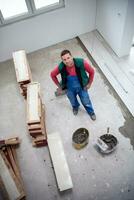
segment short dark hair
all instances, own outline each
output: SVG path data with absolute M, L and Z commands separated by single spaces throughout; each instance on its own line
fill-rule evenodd
M 71 52 L 68 50 L 66 49 L 61 52 L 61 57 L 64 56 L 64 55 L 69 53 L 71 56 Z

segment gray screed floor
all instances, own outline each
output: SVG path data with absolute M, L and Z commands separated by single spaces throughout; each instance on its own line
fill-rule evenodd
M 0 92 L 1 96 L 0 101 L 0 137 L 5 138 L 13 136 L 19 136 L 21 143 L 17 151 L 18 158 L 26 192 L 27 200 L 101 200 L 134 200 L 134 122 L 132 117 L 128 112 L 120 101 L 108 82 L 103 76 L 97 66 L 94 66 L 96 71 L 94 81 L 90 90 L 89 89 L 90 96 L 94 106 L 97 117 L 97 121 L 92 121 L 81 105 L 78 115 L 74 116 L 72 112 L 70 104 L 66 96 L 56 97 L 53 95 L 56 88 L 50 77 L 50 72 L 57 63 L 60 62 L 60 53 L 64 48 L 71 50 L 74 57 L 81 57 L 89 59 L 86 53 L 75 38 L 35 52 L 28 55 L 28 59 L 34 81 L 38 81 L 41 85 L 41 90 L 43 102 L 45 104 L 46 118 L 46 125 L 47 133 L 59 132 L 62 140 L 74 187 L 72 190 L 65 191 L 61 193 L 58 190 L 54 173 L 49 153 L 48 147 L 34 148 L 31 143 L 31 139 L 28 133 L 26 123 L 26 103 L 22 96 L 20 95 L 15 73 L 13 62 L 12 60 L 7 61 L 0 64 Z M 119 142 L 117 149 L 112 153 L 108 155 L 103 155 L 98 152 L 94 146 L 97 137 L 106 133 L 108 127 L 110 127 L 110 133 L 116 136 Z M 88 129 L 90 134 L 88 146 L 80 150 L 76 150 L 72 145 L 72 135 L 74 131 L 80 127 L 84 127 Z

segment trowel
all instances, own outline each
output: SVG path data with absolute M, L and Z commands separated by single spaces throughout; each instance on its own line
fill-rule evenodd
M 64 91 L 63 89 L 61 93 L 61 90 L 59 93 L 58 87 L 56 91 L 55 90 L 55 95 L 56 97 L 60 96 L 65 95 L 67 91 L 66 92 L 66 88 Z
M 110 153 L 115 150 L 118 143 L 118 141 L 116 137 L 110 134 L 109 133 L 109 126 L 107 129 L 107 133 L 103 135 L 100 136 L 97 140 L 96 144 L 99 148 L 100 152 L 103 153 L 107 154 Z

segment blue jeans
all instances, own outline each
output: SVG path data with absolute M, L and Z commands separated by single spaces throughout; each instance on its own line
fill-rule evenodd
M 77 99 L 77 95 L 78 95 L 85 109 L 89 115 L 95 112 L 94 111 L 88 92 L 86 91 L 88 90 L 82 89 L 82 88 L 79 81 L 77 76 L 68 76 L 67 79 L 67 96 L 70 101 L 71 104 L 74 109 L 78 109 L 80 105 Z

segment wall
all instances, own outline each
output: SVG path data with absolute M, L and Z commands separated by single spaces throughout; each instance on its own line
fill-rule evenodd
M 96 26 L 98 30 L 109 44 L 118 56 L 123 56 L 129 54 L 130 49 L 132 41 L 132 38 L 134 34 L 134 30 L 133 28 L 134 24 L 133 22 L 134 16 L 134 12 L 130 11 L 130 10 L 134 9 L 134 6 L 132 9 L 133 3 L 134 1 L 132 0 L 97 0 L 97 9 Z
M 21 49 L 25 49 L 27 53 L 52 45 L 57 43 L 77 36 L 81 34 L 95 29 L 96 0 L 65 0 L 66 5 L 65 8 L 58 9 L 51 12 L 45 13 L 36 17 L 25 20 L 0 28 L 0 61 L 6 60 L 12 57 L 12 52 Z
M 131 46 L 132 46 L 134 34 L 134 0 L 128 0 L 128 5 L 126 18 L 125 23 L 123 34 L 122 39 L 120 50 L 120 54 L 123 55 L 127 55 L 130 51 Z

